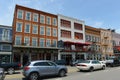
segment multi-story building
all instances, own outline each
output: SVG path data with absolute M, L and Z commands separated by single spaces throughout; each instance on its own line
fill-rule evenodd
M 13 61 L 11 60 L 12 54 L 12 27 L 10 26 L 0 25 L 0 62 L 8 62 L 6 63 Z
M 112 30 L 112 34 L 113 46 L 113 51 L 115 56 L 119 56 L 120 58 L 120 34 L 115 32 L 115 30 Z
M 27 61 L 43 59 L 48 60 L 56 60 L 58 57 L 58 50 L 57 46 L 58 36 L 58 30 L 57 15 L 52 14 L 38 10 L 33 9 L 25 7 L 18 5 L 16 5 L 14 14 L 13 25 L 13 47 L 14 61 L 23 63 L 23 66 Z
M 83 47 L 88 45 L 89 44 L 85 43 L 85 29 L 84 25 L 85 25 L 84 21 L 79 20 L 69 17 L 58 14 L 58 40 L 63 42 L 64 44 L 64 49 L 59 51 L 58 58 L 59 59 L 63 59 L 67 61 L 67 65 L 68 63 L 69 65 L 70 61 L 78 59 L 86 59 L 85 47 Z
M 90 45 L 88 47 L 88 52 L 87 59 L 100 60 L 102 56 L 101 55 L 100 42 L 100 36 L 101 38 L 100 33 L 100 29 L 89 26 L 85 25 L 85 30 L 86 42 L 90 43 Z
M 102 55 L 102 59 L 107 59 L 111 56 L 113 55 L 113 49 L 112 36 L 112 32 L 110 30 L 104 29 L 100 29 L 101 41 L 101 47 Z

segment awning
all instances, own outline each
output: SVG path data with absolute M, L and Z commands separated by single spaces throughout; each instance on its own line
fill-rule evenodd
M 74 42 L 70 41 L 64 41 L 64 44 L 76 44 Z
M 86 43 L 77 42 L 74 44 L 78 45 L 87 46 L 91 44 L 92 43 L 84 42 Z
M 78 45 L 87 46 L 91 44 L 92 43 L 84 42 L 86 43 L 78 42 L 66 41 L 64 41 L 64 44 L 71 44 Z
M 120 50 L 120 46 L 115 46 L 114 48 L 118 50 L 119 52 Z

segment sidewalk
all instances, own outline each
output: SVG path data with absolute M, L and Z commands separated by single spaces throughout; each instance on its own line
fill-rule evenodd
M 70 67 L 72 66 L 67 66 L 68 70 L 68 73 L 77 72 L 79 70 L 74 66 Z
M 8 75 L 8 73 L 5 77 L 5 80 L 18 78 L 24 78 L 24 76 L 22 74 L 22 70 L 18 70 L 20 71 L 16 71 L 16 73 L 11 75 Z M 67 66 L 68 70 L 68 74 L 69 73 L 77 72 L 78 70 L 75 66 L 71 67 L 72 66 Z

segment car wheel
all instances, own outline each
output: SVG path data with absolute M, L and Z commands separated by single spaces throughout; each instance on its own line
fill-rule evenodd
M 8 68 L 8 71 L 6 71 L 10 74 L 13 74 L 15 72 L 14 69 L 15 68 Z
M 60 70 L 59 73 L 60 78 L 61 77 L 65 76 L 66 73 L 65 70 Z
M 33 74 L 32 72 L 29 76 L 29 80 L 39 80 L 39 74 L 35 72 Z
M 92 67 L 90 67 L 89 71 L 92 72 L 93 72 L 94 68 Z
M 105 70 L 105 66 L 103 66 L 102 69 Z

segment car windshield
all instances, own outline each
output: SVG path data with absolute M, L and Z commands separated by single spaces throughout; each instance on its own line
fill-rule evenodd
M 89 63 L 91 62 L 87 60 L 83 60 L 85 61 L 82 61 L 82 63 Z

